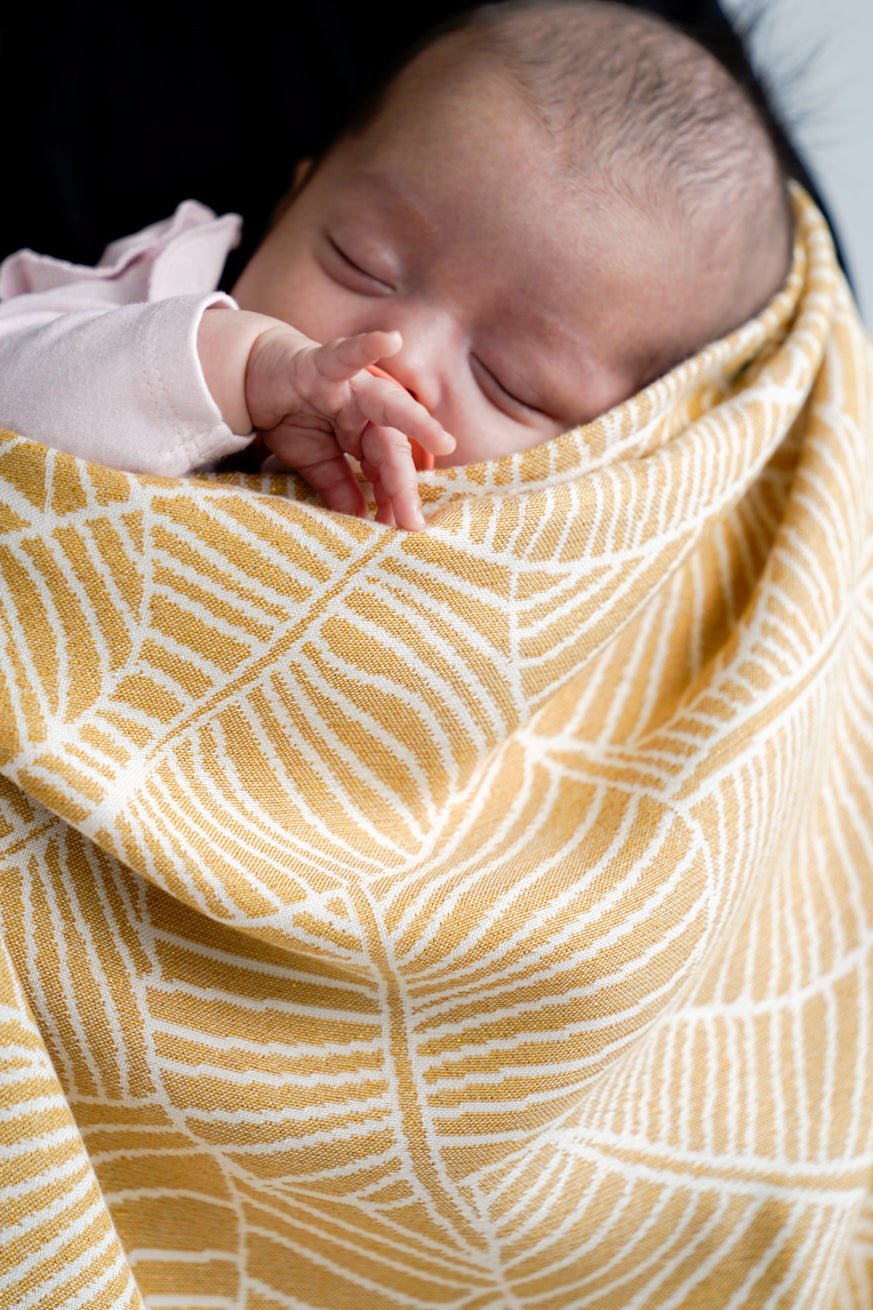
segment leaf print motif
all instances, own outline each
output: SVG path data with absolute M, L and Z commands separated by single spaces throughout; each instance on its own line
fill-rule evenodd
M 0 876 L 2 1080 L 0 1207 L 11 1239 L 0 1254 L 3 1305 L 535 1310 L 865 1306 L 870 1302 L 873 847 L 872 356 L 815 207 L 797 192 L 797 250 L 788 283 L 759 317 L 586 428 L 493 464 L 423 474 L 429 531 L 411 536 L 322 510 L 293 478 L 210 475 L 175 482 L 102 470 L 7 434 L 0 441 Z

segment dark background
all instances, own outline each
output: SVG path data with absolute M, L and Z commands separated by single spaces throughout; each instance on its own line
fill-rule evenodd
M 237 7 L 234 24 L 221 25 L 214 5 L 156 0 L 148 7 L 96 0 L 46 8 L 23 0 L 0 27 L 0 87 L 4 88 L 3 155 L 7 187 L 0 210 L 0 257 L 23 246 L 82 263 L 95 263 L 107 242 L 169 215 L 180 201 L 192 196 L 220 212 L 237 211 L 245 218 L 244 244 L 229 266 L 224 282 L 229 285 L 261 237 L 272 210 L 290 183 L 296 161 L 321 151 L 357 101 L 406 47 L 430 27 L 467 7 L 456 0 L 423 0 L 390 25 L 361 0 L 313 0 L 282 5 L 253 0 Z M 639 6 L 669 17 L 699 37 L 749 85 L 769 113 L 763 91 L 755 83 L 740 44 L 715 0 L 644 0 Z M 774 120 L 790 170 L 816 191 Z

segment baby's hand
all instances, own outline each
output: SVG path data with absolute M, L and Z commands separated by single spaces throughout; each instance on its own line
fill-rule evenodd
M 375 331 L 319 345 L 282 323 L 259 334 L 249 354 L 245 382 L 245 401 L 253 426 L 261 430 L 265 445 L 286 464 L 298 471 L 320 494 L 328 508 L 358 515 L 365 513 L 365 501 L 345 454 L 358 459 L 365 477 L 373 484 L 378 522 L 411 530 L 426 528 L 418 492 L 416 466 L 410 440 L 435 455 L 449 454 L 456 444 L 435 419 L 398 382 L 367 372 L 368 366 L 396 353 L 403 343 L 399 333 Z

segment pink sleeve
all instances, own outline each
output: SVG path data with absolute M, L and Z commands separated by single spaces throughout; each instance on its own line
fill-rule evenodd
M 197 202 L 185 201 L 171 217 L 109 246 L 97 266 L 88 268 L 23 249 L 0 264 L 0 425 L 34 440 L 94 462 L 136 472 L 177 477 L 243 448 L 252 438 L 231 433 L 205 385 L 195 342 L 202 313 L 216 303 L 235 309 L 232 299 L 214 290 L 229 250 L 237 244 L 241 222 L 236 214 L 219 217 Z
M 205 385 L 196 348 L 196 337 L 201 315 L 210 304 L 234 304 L 226 296 L 216 293 L 204 296 L 177 296 L 153 303 L 67 313 L 39 326 L 27 327 L 0 338 L 0 425 L 41 443 L 88 460 L 133 472 L 177 477 L 243 448 L 252 438 L 231 433 Z

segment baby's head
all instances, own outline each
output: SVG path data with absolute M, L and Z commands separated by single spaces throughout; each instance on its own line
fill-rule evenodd
M 355 123 L 300 184 L 233 290 L 241 306 L 283 319 L 322 342 L 374 329 L 400 330 L 404 346 L 385 366 L 458 439 L 456 453 L 439 462 L 462 464 L 523 450 L 605 412 L 705 344 L 738 326 L 764 305 L 787 275 L 792 224 L 784 179 L 766 128 L 746 94 L 709 52 L 656 18 L 617 4 L 583 0 L 521 1 L 475 10 L 460 27 L 428 44 L 394 77 L 365 121 Z

